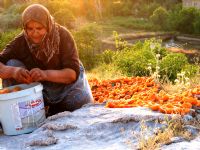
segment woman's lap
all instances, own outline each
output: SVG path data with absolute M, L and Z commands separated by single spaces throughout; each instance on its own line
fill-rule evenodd
M 78 79 L 77 80 L 72 86 L 68 87 L 67 87 L 66 91 L 64 91 L 61 95 L 61 99 L 63 100 L 56 104 L 50 105 L 50 107 L 49 111 L 50 115 L 55 114 L 59 112 L 66 111 L 73 111 L 80 108 L 85 104 L 89 103 L 93 101 L 93 99 L 89 84 L 88 83 L 86 76 L 84 72 L 84 67 L 83 69 L 81 65 L 80 70 L 80 74 Z M 57 107 L 54 107 L 55 106 Z

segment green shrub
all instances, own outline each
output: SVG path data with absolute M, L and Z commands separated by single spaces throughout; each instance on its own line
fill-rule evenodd
M 154 49 L 160 48 L 158 47 L 162 45 L 157 44 L 160 43 L 154 39 L 150 39 L 152 40 L 147 40 L 143 43 L 140 42 L 135 44 L 134 46 L 128 49 L 126 48 L 122 50 L 116 55 L 115 62 L 116 64 L 123 73 L 129 76 L 146 76 L 150 73 L 148 69 L 149 64 L 151 64 L 153 70 L 155 70 L 156 64 L 156 59 L 155 54 L 156 56 Z M 151 44 L 154 44 L 154 48 L 151 49 Z
M 153 75 L 153 73 L 160 75 L 160 78 L 167 77 L 168 77 L 168 79 L 172 81 L 176 79 L 177 75 L 177 73 L 181 72 L 185 66 L 189 65 L 187 58 L 184 54 L 173 53 L 169 53 L 166 49 L 162 47 L 161 42 L 163 41 L 154 39 L 149 39 L 151 40 L 147 40 L 143 43 L 139 42 L 130 47 L 119 50 L 121 51 L 112 52 L 108 51 L 104 54 L 107 61 L 108 63 L 113 62 L 118 68 L 122 73 L 128 76 L 146 76 Z M 191 66 L 193 67 L 186 67 L 184 70 L 189 73 L 188 74 L 192 75 L 192 74 L 196 73 L 198 68 L 195 66 Z M 113 60 L 115 61 L 110 61 Z M 188 69 L 190 68 L 191 70 Z
M 194 33 L 194 23 L 197 18 L 199 15 L 198 10 L 195 8 L 183 8 L 180 12 L 180 17 L 178 25 L 178 31 L 179 31 L 183 33 Z
M 128 16 L 132 14 L 131 9 L 132 11 L 131 7 L 132 8 L 131 2 L 129 1 L 123 2 L 123 1 L 120 3 L 115 3 L 112 5 L 113 15 L 116 16 Z
M 193 33 L 198 34 L 200 34 L 200 11 L 199 11 L 197 16 L 196 17 L 196 18 L 193 23 L 193 27 L 194 29 Z
M 182 9 L 182 3 L 181 5 L 179 4 L 177 5 L 176 5 L 169 11 L 168 22 L 168 30 L 171 31 L 178 31 L 179 26 L 178 23 L 179 25 L 180 16 L 180 12 Z
M 161 76 L 167 75 L 167 77 L 171 80 L 175 80 L 177 77 L 177 73 L 181 72 L 182 68 L 186 65 L 188 65 L 188 61 L 186 56 L 184 54 L 178 53 L 172 53 L 170 54 L 169 54 L 161 60 L 160 64 Z
M 7 8 L 5 12 L 4 10 L 4 14 L 21 14 L 28 5 L 28 3 L 24 3 L 22 4 L 15 4 L 11 5 L 8 9 Z
M 21 14 L 25 8 L 26 8 L 28 4 L 24 3 L 26 4 L 14 4 L 12 5 L 2 13 L 0 15 L 0 28 L 4 30 L 5 31 L 11 29 L 16 29 L 20 27 L 21 27 Z
M 161 7 L 157 8 L 153 13 L 153 14 L 150 18 L 150 19 L 154 24 L 154 25 L 159 27 L 161 29 L 167 29 L 168 19 L 169 14 L 165 8 Z
M 134 15 L 138 17 L 147 18 L 148 18 L 153 14 L 154 10 L 160 6 L 158 3 L 152 3 L 148 4 L 144 2 L 141 2 L 134 6 L 133 11 L 134 9 Z
M 155 64 L 155 60 L 153 54 L 149 51 L 138 51 L 134 52 L 131 50 L 129 51 L 119 53 L 115 63 L 116 63 L 119 69 L 125 74 L 129 76 L 145 76 L 149 75 L 148 65 L 151 64 Z
M 192 64 L 188 64 L 183 67 L 181 72 L 185 72 L 185 75 L 188 77 L 192 77 L 198 74 L 200 70 L 200 67 L 197 65 Z
M 113 63 L 115 55 L 116 51 L 115 53 L 113 50 L 105 50 L 103 53 L 98 56 L 99 57 L 101 57 L 101 61 L 106 64 L 110 64 Z
M 45 1 L 47 0 L 43 1 L 40 0 L 40 4 L 41 2 L 46 8 L 47 6 L 47 9 L 51 12 L 49 13 L 53 14 L 57 12 L 61 9 L 61 10 L 64 9 L 68 9 L 68 11 L 71 7 L 70 2 L 65 0 L 63 1 L 64 0 L 59 0 Z
M 58 23 L 71 29 L 72 28 L 74 27 L 75 18 L 71 11 L 67 9 L 60 9 L 60 10 L 53 14 L 53 15 L 55 18 L 55 19 Z
M 16 29 L 18 30 L 13 30 L 1 33 L 0 36 L 0 51 L 2 51 L 8 43 L 12 40 L 13 40 L 13 38 L 21 32 L 21 29 Z
M 4 30 L 5 31 L 11 29 L 15 29 L 20 27 L 21 25 L 21 15 L 19 14 L 7 14 L 3 15 L 0 15 L 0 21 L 1 19 L 0 24 L 0 28 Z
M 101 33 L 101 28 L 95 23 L 91 23 L 93 24 L 88 24 L 82 27 L 77 31 L 73 32 L 74 36 L 77 46 L 79 54 L 79 56 L 84 65 L 86 69 L 92 69 L 99 61 L 99 57 L 98 59 L 97 55 L 100 51 L 101 42 L 99 37 Z

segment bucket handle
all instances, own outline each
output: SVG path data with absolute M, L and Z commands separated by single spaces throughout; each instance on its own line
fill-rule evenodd
M 43 86 L 41 85 L 37 86 L 35 86 L 34 89 L 35 93 L 36 93 L 43 90 Z

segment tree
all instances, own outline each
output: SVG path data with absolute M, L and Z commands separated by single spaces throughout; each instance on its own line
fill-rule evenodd
M 180 19 L 178 25 L 178 31 L 182 32 L 183 33 L 193 33 L 194 31 L 194 25 L 195 19 L 196 21 L 199 15 L 198 10 L 195 8 L 183 8 L 180 12 Z
M 167 22 L 169 14 L 165 8 L 161 7 L 157 8 L 153 13 L 153 14 L 150 18 L 150 19 L 155 25 L 160 26 L 160 28 L 166 29 L 167 27 L 168 22 Z

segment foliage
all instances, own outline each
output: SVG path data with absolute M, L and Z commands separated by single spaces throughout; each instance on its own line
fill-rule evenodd
M 106 50 L 101 54 L 98 56 L 101 57 L 101 61 L 106 64 L 110 64 L 114 62 L 115 52 L 112 50 Z
M 183 8 L 180 12 L 180 18 L 178 26 L 179 27 L 178 30 L 179 31 L 183 33 L 192 33 L 194 32 L 194 28 L 193 24 L 196 19 L 196 18 L 198 15 L 198 10 L 195 8 Z
M 112 6 L 113 14 L 111 15 L 116 16 L 127 16 L 132 15 L 132 14 L 131 8 L 132 9 L 131 5 L 132 7 L 131 3 L 133 2 L 129 1 L 123 1 L 120 3 L 113 3 Z
M 149 3 L 151 4 L 145 3 L 138 3 L 134 8 L 134 14 L 136 17 L 149 18 L 151 16 L 155 9 L 159 7 L 160 5 L 157 3 Z
M 190 78 L 193 77 L 198 74 L 200 70 L 200 66 L 192 64 L 187 64 L 182 68 L 181 72 L 185 72 L 185 75 Z
M 0 51 L 2 51 L 9 42 L 17 35 L 21 32 L 21 29 L 16 29 L 18 30 L 13 30 L 5 32 L 2 32 L 0 35 Z
M 53 14 L 53 17 L 54 15 L 56 21 L 60 24 L 69 28 L 70 29 L 74 27 L 73 23 L 75 22 L 75 17 L 70 10 L 66 9 L 60 9 L 60 10 Z
M 161 75 L 167 75 L 167 77 L 171 80 L 175 80 L 177 77 L 177 75 L 180 71 L 181 73 L 182 68 L 186 65 L 188 65 L 188 61 L 186 56 L 184 54 L 178 53 L 170 53 L 172 54 L 168 54 L 166 57 L 165 56 L 162 60 L 160 64 Z
M 16 4 L 15 4 L 11 6 L 2 13 L 0 15 L 0 20 L 1 20 L 0 24 L 0 28 L 4 30 L 15 29 L 20 27 L 21 25 L 21 14 L 27 5 L 25 4 L 20 4 L 22 5 Z
M 168 21 L 168 30 L 171 31 L 177 31 L 178 29 L 179 19 L 180 21 L 179 17 L 180 19 L 180 13 L 179 13 L 182 9 L 182 5 L 183 4 L 179 5 L 180 4 L 176 5 L 169 11 L 167 12 L 169 12 Z
M 87 78 L 90 79 L 90 78 L 92 79 L 96 78 L 101 80 L 104 79 L 104 80 L 107 79 L 113 79 L 117 78 L 122 77 L 125 75 L 118 69 L 117 68 L 113 63 L 109 64 L 101 63 L 101 64 L 94 68 L 88 72 L 87 73 Z
M 193 26 L 194 30 L 193 33 L 198 34 L 200 34 L 200 10 L 197 15 L 195 21 L 194 19 Z
M 153 28 L 153 24 L 146 19 L 142 18 L 135 18 L 131 16 L 127 17 L 121 17 L 117 16 L 119 17 L 114 17 L 111 19 L 110 20 L 111 23 L 115 25 L 118 25 L 126 28 L 135 29 L 142 29 L 151 30 Z
M 115 59 L 117 65 L 121 71 L 129 76 L 144 76 L 149 75 L 148 66 L 150 64 L 152 64 L 152 66 L 155 66 L 156 63 L 154 55 L 155 55 L 154 51 L 150 48 L 151 41 L 150 40 L 146 40 L 141 46 L 141 43 L 137 44 L 132 47 L 128 48 L 130 49 L 121 50 L 118 54 Z M 157 44 L 156 42 L 155 46 Z M 154 68 L 155 70 L 155 67 Z
M 51 14 L 53 14 L 59 11 L 60 10 L 64 9 L 71 10 L 71 6 L 69 1 L 63 0 L 65 1 L 61 0 L 55 0 L 51 1 L 39 1 L 39 3 L 43 4 L 46 8 L 47 6 L 47 8 Z
M 162 7 L 157 8 L 155 11 L 154 11 L 152 16 L 150 17 L 151 21 L 155 24 L 154 25 L 159 27 L 160 28 L 166 29 L 167 28 L 168 20 L 167 20 L 169 15 L 166 9 Z
M 196 65 L 190 65 L 185 55 L 180 53 L 171 53 L 166 50 L 166 48 L 163 48 L 161 44 L 162 42 L 161 40 L 151 39 L 150 40 L 146 40 L 144 43 L 140 42 L 137 43 L 130 47 L 131 46 L 121 46 L 121 48 L 116 51 L 107 50 L 99 56 L 101 56 L 101 61 L 106 64 L 113 64 L 124 74 L 128 76 L 147 76 L 152 75 L 156 77 L 157 78 L 164 78 L 164 77 L 172 81 L 173 81 L 177 78 L 177 74 L 182 71 L 185 71 L 188 76 L 194 76 L 198 71 L 199 67 Z
M 94 67 L 98 62 L 97 60 L 98 58 L 96 55 L 100 49 L 100 40 L 99 38 L 101 31 L 100 27 L 95 23 L 91 23 L 93 24 L 89 24 L 82 27 L 77 31 L 74 31 L 74 37 L 77 44 L 77 46 L 80 58 L 86 68 L 86 69 L 90 69 Z
M 0 24 L 0 28 L 4 30 L 5 31 L 9 29 L 18 28 L 21 26 L 21 22 L 20 19 L 21 21 L 20 17 L 22 17 L 18 14 L 14 15 L 16 14 L 6 14 L 4 15 L 0 15 L 0 20 L 1 20 Z

